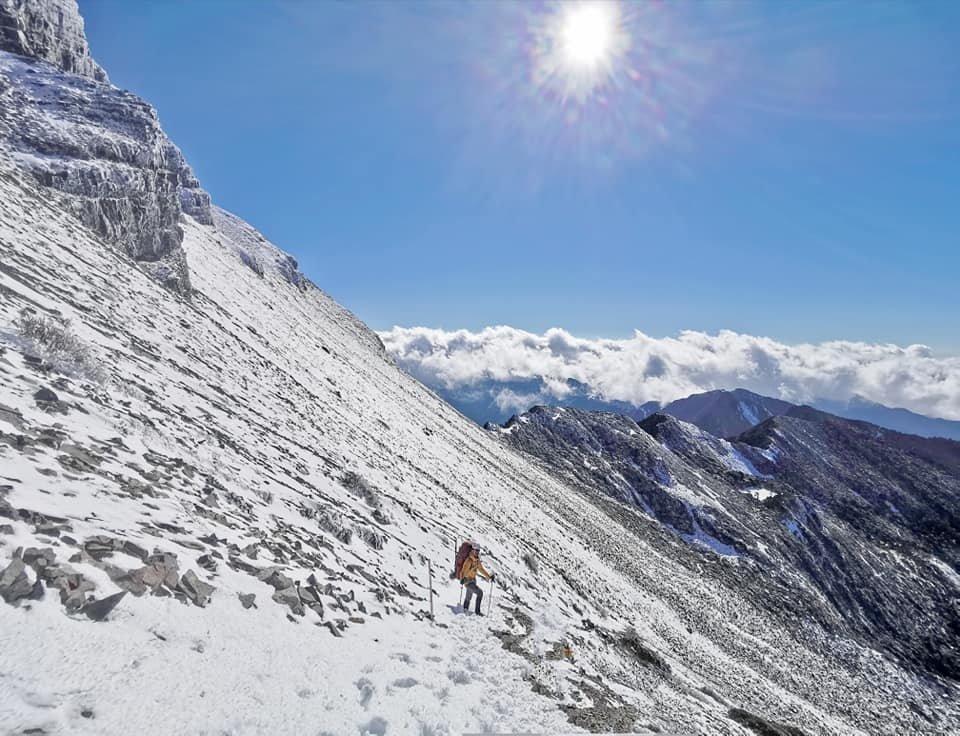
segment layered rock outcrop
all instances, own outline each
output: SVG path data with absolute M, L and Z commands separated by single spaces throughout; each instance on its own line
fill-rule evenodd
M 65 71 L 103 82 L 109 81 L 105 72 L 91 57 L 84 31 L 84 24 L 75 0 L 0 0 L 0 50 L 46 61 Z
M 28 3 L 6 1 L 0 8 L 0 22 L 5 24 L 3 48 L 12 53 L 0 53 L 0 140 L 18 166 L 44 185 L 67 195 L 65 203 L 85 224 L 105 240 L 120 247 L 158 281 L 184 295 L 190 295 L 189 271 L 182 247 L 181 215 L 185 213 L 208 225 L 212 223 L 209 195 L 203 191 L 177 147 L 165 136 L 154 109 L 137 96 L 111 86 L 88 52 L 76 3 L 59 0 L 32 0 Z

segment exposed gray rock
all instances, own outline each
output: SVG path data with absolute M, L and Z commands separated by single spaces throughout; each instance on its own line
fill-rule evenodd
M 342 638 L 342 634 L 340 630 L 334 623 L 330 621 L 325 621 L 322 625 L 326 627 L 330 632 L 334 636 L 338 638 Z
M 196 606 L 203 607 L 208 603 L 211 596 L 215 589 L 214 587 L 200 580 L 192 570 L 188 570 L 181 578 L 179 588 Z
M 44 387 L 34 393 L 33 398 L 39 403 L 49 403 L 58 402 L 59 398 L 57 394 L 48 388 Z
M 22 559 L 25 564 L 31 566 L 39 575 L 44 568 L 54 564 L 56 559 L 55 551 L 49 547 L 39 549 L 30 547 L 23 552 Z
M 731 708 L 728 712 L 729 718 L 750 729 L 760 736 L 806 736 L 801 729 L 792 726 L 770 721 L 741 708 Z
M 61 602 L 69 612 L 74 612 L 83 606 L 86 601 L 86 594 L 96 589 L 95 585 L 67 565 L 48 565 L 41 570 L 40 574 L 48 586 L 59 590 Z
M 0 50 L 46 61 L 65 71 L 84 76 L 103 82 L 108 81 L 106 73 L 91 57 L 84 32 L 84 24 L 75 0 L 1 0 L 0 5 Z
M 287 576 L 282 574 L 277 567 L 269 567 L 262 570 L 257 574 L 257 578 L 278 590 L 283 590 L 293 587 L 294 581 Z
M 320 596 L 320 591 L 313 585 L 308 585 L 299 587 L 300 599 L 320 616 L 324 617 L 324 608 Z
M 0 534 L 10 535 L 14 534 L 14 529 L 11 525 L 7 524 L 2 524 L 4 525 L 0 525 Z
M 255 599 L 256 595 L 252 593 L 245 594 L 241 593 L 238 593 L 238 597 L 244 609 L 256 608 Z
M 93 600 L 85 604 L 81 610 L 87 617 L 93 621 L 104 621 L 109 614 L 126 595 L 128 591 L 122 591 L 98 600 Z
M 301 616 L 305 615 L 305 609 L 296 588 L 292 586 L 284 589 L 279 589 L 273 594 L 272 599 L 276 602 L 289 607 L 294 614 Z
M 30 595 L 33 589 L 26 572 L 26 567 L 23 561 L 15 557 L 0 575 L 0 596 L 6 602 L 11 604 Z
M 119 541 L 107 536 L 101 535 L 96 535 L 85 540 L 83 544 L 83 550 L 92 558 L 98 561 L 103 559 L 112 555 L 116 548 L 115 543 Z

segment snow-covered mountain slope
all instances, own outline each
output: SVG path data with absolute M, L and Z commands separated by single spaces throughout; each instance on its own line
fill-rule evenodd
M 722 440 L 670 416 L 658 413 L 637 424 L 623 415 L 539 407 L 511 421 L 496 433 L 511 445 L 539 459 L 559 477 L 580 488 L 618 519 L 632 512 L 644 526 L 660 527 L 661 545 L 675 549 L 673 557 L 693 569 L 701 568 L 703 553 L 724 563 L 709 568 L 706 575 L 742 592 L 789 628 L 815 620 L 834 633 L 840 631 L 894 657 L 921 675 L 956 683 L 960 677 L 957 569 L 960 563 L 956 532 L 959 527 L 960 477 L 946 466 L 889 442 L 891 431 L 807 410 L 800 416 L 770 418 L 737 441 Z M 611 507 L 608 498 L 618 499 L 622 504 Z
M 0 51 L 0 733 L 227 733 L 443 734 L 516 731 L 737 734 L 947 733 L 960 723 L 951 692 L 812 619 L 802 629 L 786 627 L 740 589 L 691 566 L 662 542 L 656 525 L 613 515 L 497 437 L 482 431 L 385 357 L 378 336 L 298 274 L 294 263 L 247 224 L 217 209 L 194 211 L 196 183 L 164 158 L 117 163 L 124 171 L 121 211 L 107 207 L 115 193 L 67 191 L 39 174 L 19 125 L 37 114 L 79 151 L 98 123 L 55 101 L 83 92 L 87 100 L 124 100 L 103 118 L 103 136 L 143 104 L 106 84 Z M 188 280 L 158 279 L 150 261 L 89 219 L 90 211 L 120 212 L 146 190 L 129 182 L 167 182 Z M 458 608 L 459 587 L 446 577 L 457 540 L 476 538 L 498 580 L 484 600 L 487 618 L 467 616 Z M 152 130 L 149 118 L 133 114 L 134 129 Z
M 64 376 L 57 351 L 40 361 L 45 348 L 10 333 L 2 359 L 3 555 L 5 594 L 16 596 L 17 578 L 30 589 L 2 608 L 3 730 L 40 727 L 49 732 L 274 732 L 320 726 L 331 733 L 502 730 L 566 731 L 575 725 L 643 731 L 643 724 L 677 733 L 744 733 L 729 714 L 733 705 L 816 732 L 871 732 L 862 714 L 876 708 L 891 729 L 923 724 L 909 709 L 885 703 L 882 687 L 895 688 L 935 711 L 937 693 L 862 649 L 842 663 L 791 637 L 739 595 L 711 585 L 624 529 L 471 424 L 383 358 L 376 336 L 310 284 L 302 291 L 277 270 L 253 271 L 215 227 L 182 221 L 195 291 L 189 302 L 159 285 L 52 203 L 47 193 L 3 162 L 2 174 L 2 323 L 13 325 L 23 309 L 72 320 L 77 342 L 90 347 L 101 384 L 77 378 L 89 360 Z M 487 564 L 500 575 L 489 619 L 467 619 L 452 609 L 459 590 L 444 577 L 455 539 L 475 535 L 490 551 Z M 427 560 L 435 562 L 436 625 L 427 620 Z M 123 590 L 130 591 L 100 624 L 100 602 Z M 833 699 L 822 698 L 817 682 L 828 676 L 838 681 Z M 247 609 L 239 596 L 252 593 L 258 608 Z M 556 653 L 561 642 L 571 646 L 572 661 Z

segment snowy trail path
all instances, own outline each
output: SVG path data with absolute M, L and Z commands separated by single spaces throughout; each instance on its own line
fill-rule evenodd
M 216 596 L 207 610 L 185 606 L 172 600 L 126 598 L 106 626 L 71 618 L 67 627 L 59 604 L 48 596 L 28 609 L 0 606 L 0 687 L 11 696 L 0 710 L 0 733 L 18 733 L 35 727 L 50 735 L 134 732 L 141 734 L 213 734 L 304 733 L 385 736 L 396 734 L 440 735 L 518 730 L 540 733 L 577 732 L 549 699 L 534 697 L 524 677 L 530 665 L 521 657 L 504 651 L 491 630 L 504 627 L 504 615 L 495 603 L 491 615 L 482 618 L 461 613 L 453 603 L 454 585 L 438 585 L 435 623 L 403 617 L 366 620 L 367 638 L 332 638 L 324 627 L 293 625 L 271 604 L 247 611 L 226 596 Z M 24 672 L 4 665 L 14 661 L 31 661 L 37 665 Z M 19 636 L 29 626 L 33 636 Z

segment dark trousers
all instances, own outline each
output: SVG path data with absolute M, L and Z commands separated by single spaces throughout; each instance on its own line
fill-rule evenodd
M 466 590 L 463 606 L 464 609 L 468 609 L 470 605 L 471 599 L 474 594 L 476 595 L 476 601 L 475 612 L 480 614 L 481 608 L 481 604 L 483 596 L 483 591 L 480 589 L 475 580 L 471 580 L 465 584 Z

